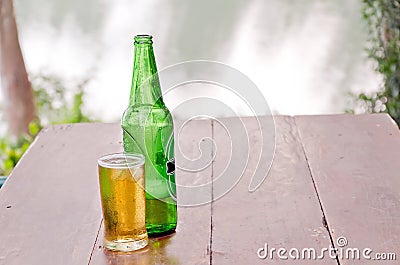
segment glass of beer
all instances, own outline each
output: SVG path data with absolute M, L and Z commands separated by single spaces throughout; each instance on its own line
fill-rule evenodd
M 118 153 L 106 155 L 98 159 L 98 164 L 100 191 L 104 221 L 104 247 L 110 250 L 127 252 L 143 248 L 148 244 L 148 238 L 145 221 L 145 192 L 144 159 L 143 155 L 139 154 Z

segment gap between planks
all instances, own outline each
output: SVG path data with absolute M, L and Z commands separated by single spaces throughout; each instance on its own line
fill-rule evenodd
M 210 265 L 212 265 L 213 262 L 212 257 L 213 249 L 212 251 L 213 243 L 213 210 L 214 192 L 213 188 L 214 172 L 214 157 L 215 149 L 214 151 L 215 145 L 213 145 L 211 151 L 211 157 L 212 161 L 211 168 L 211 183 L 212 183 L 211 187 L 211 191 L 210 214 L 210 254 Z M 214 142 L 214 121 L 212 118 L 211 123 L 211 133 L 212 139 Z
M 296 117 L 293 117 L 295 128 L 296 126 L 296 131 L 300 142 L 302 151 L 304 155 L 305 161 L 306 161 L 308 170 L 310 174 L 311 179 L 320 207 L 320 209 L 322 213 L 322 223 L 323 227 L 327 230 L 330 240 L 332 247 L 334 248 L 335 246 L 333 238 L 325 212 L 322 203 L 313 175 L 308 158 L 306 154 L 304 145 L 301 136 L 300 132 L 297 125 Z M 336 259 L 335 259 L 338 265 L 341 265 L 339 258 L 338 257 L 336 249 L 335 251 Z
M 93 243 L 93 247 L 88 261 L 88 265 L 90 265 L 91 261 L 96 245 L 96 244 L 98 241 L 98 239 L 100 232 L 103 221 L 103 218 L 101 218 L 101 219 L 97 233 L 94 244 Z

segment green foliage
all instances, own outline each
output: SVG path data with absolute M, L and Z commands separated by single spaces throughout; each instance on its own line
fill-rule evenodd
M 65 81 L 63 82 L 60 77 L 52 75 L 39 75 L 32 78 L 32 82 L 35 94 L 35 98 L 38 111 L 38 115 L 41 122 L 41 125 L 46 126 L 50 124 L 73 123 L 86 122 L 90 122 L 94 120 L 83 113 L 82 107 L 83 107 L 84 88 L 87 84 L 89 80 L 85 80 L 81 81 L 76 84 L 71 84 L 67 85 Z
M 34 90 L 38 119 L 32 122 L 29 126 L 29 133 L 17 139 L 13 139 L 8 136 L 0 137 L 0 175 L 9 175 L 12 170 L 16 165 L 24 153 L 28 148 L 43 126 L 47 126 L 51 124 L 68 123 L 91 122 L 95 120 L 89 116 L 85 115 L 82 109 L 83 108 L 84 88 L 87 84 L 89 80 L 84 80 L 76 84 L 71 84 L 67 85 L 60 77 L 52 75 L 39 75 L 32 78 L 32 86 Z
M 368 47 L 369 57 L 373 59 L 376 63 L 376 71 L 383 75 L 384 80 L 380 92 L 371 95 L 361 94 L 358 97 L 358 102 L 366 112 L 387 112 L 400 124 L 400 33 L 400 0 L 363 0 L 364 4 L 363 15 L 369 26 L 369 40 Z
M 6 137 L 0 138 L 0 176 L 6 175 L 5 176 L 9 175 L 12 170 L 25 152 L 29 147 L 31 143 L 40 130 L 40 124 L 36 121 L 29 124 L 29 134 L 25 135 L 16 141 L 13 141 L 10 137 Z

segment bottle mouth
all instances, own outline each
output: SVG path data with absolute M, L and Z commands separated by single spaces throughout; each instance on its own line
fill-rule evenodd
M 135 44 L 150 44 L 154 43 L 152 41 L 152 36 L 147 34 L 139 34 L 134 37 Z

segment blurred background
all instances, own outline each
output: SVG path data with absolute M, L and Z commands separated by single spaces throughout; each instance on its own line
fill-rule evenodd
M 236 68 L 253 80 L 267 100 L 273 113 L 291 115 L 304 114 L 355 113 L 388 111 L 395 119 L 399 112 L 399 30 L 400 6 L 398 0 L 360 0 L 356 1 L 338 0 L 235 0 L 223 1 L 207 0 L 199 1 L 177 0 L 166 1 L 158 0 L 116 0 L 112 1 L 98 0 L 34 0 L 2 0 L 1 32 L 2 86 L 0 97 L 1 115 L 0 134 L 4 136 L 0 146 L 4 152 L 18 151 L 10 161 L 10 155 L 4 156 L 3 175 L 17 161 L 41 127 L 54 123 L 93 121 L 118 121 L 128 104 L 133 60 L 133 35 L 145 32 L 154 36 L 154 47 L 159 70 L 176 63 L 197 59 L 218 61 Z M 12 38 L 14 30 L 7 28 L 14 12 L 18 39 Z M 27 107 L 24 121 L 10 126 L 10 122 L 18 123 L 18 117 L 12 115 Z M 17 80 L 25 80 L 22 67 L 26 68 L 28 82 L 19 82 L 13 87 L 10 76 Z M 35 99 L 34 107 L 29 107 L 30 92 Z M 24 61 L 18 60 L 18 42 Z M 24 103 L 18 103 L 19 97 L 24 97 Z

